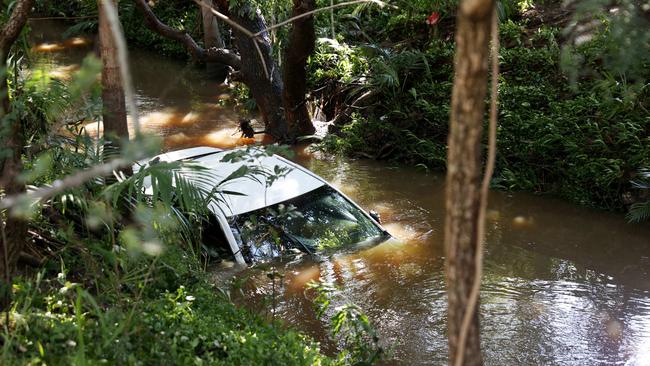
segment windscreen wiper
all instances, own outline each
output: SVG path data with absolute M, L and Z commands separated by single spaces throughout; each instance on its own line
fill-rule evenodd
M 308 254 L 313 255 L 314 253 L 308 248 L 309 247 L 293 235 L 287 232 L 283 232 L 283 234 L 287 236 L 289 239 L 295 243 L 296 243 L 303 247 Z

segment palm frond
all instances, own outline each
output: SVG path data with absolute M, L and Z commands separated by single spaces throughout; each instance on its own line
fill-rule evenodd
M 645 202 L 638 202 L 634 204 L 630 207 L 629 211 L 626 216 L 626 219 L 631 222 L 639 222 L 643 221 L 650 220 L 650 199 Z M 643 168 L 638 171 L 637 179 L 631 182 L 634 188 L 643 191 L 650 191 L 650 168 Z
M 626 219 L 631 222 L 636 222 L 634 223 L 650 220 L 650 199 L 649 201 L 636 203 L 631 206 L 629 211 L 626 216 Z

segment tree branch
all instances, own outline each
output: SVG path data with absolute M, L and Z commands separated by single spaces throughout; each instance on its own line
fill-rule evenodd
M 270 81 L 270 73 L 266 64 L 264 56 L 261 49 L 260 44 L 264 44 L 266 42 L 260 38 L 261 33 L 254 34 L 243 26 L 229 18 L 228 16 L 216 10 L 212 5 L 200 0 L 192 0 L 200 6 L 205 8 L 209 10 L 218 18 L 230 25 L 233 29 L 238 31 L 249 37 L 252 41 L 252 43 L 255 48 L 260 60 L 266 79 Z
M 51 185 L 42 187 L 27 193 L 9 196 L 4 197 L 0 202 L 0 210 L 8 209 L 21 203 L 27 201 L 31 203 L 41 202 L 63 192 L 68 189 L 77 187 L 96 177 L 105 176 L 119 170 L 127 168 L 132 166 L 133 161 L 129 159 L 118 158 L 103 164 L 97 165 L 87 169 L 54 181 Z
M 134 0 L 136 5 L 144 17 L 146 26 L 153 31 L 164 37 L 177 41 L 184 45 L 185 47 L 195 60 L 206 62 L 206 61 L 223 63 L 236 69 L 239 69 L 241 65 L 241 60 L 239 56 L 232 51 L 224 48 L 211 48 L 205 49 L 199 46 L 193 38 L 188 33 L 173 28 L 161 22 L 156 16 L 146 2 L 146 0 Z
M 254 34 L 255 37 L 265 32 L 278 28 L 302 18 L 308 17 L 314 14 L 325 11 L 330 10 L 341 7 L 345 7 L 351 5 L 362 3 L 373 3 L 381 7 L 387 6 L 387 4 L 382 1 L 378 0 L 353 0 L 349 1 L 315 9 L 295 15 L 288 19 L 265 29 Z

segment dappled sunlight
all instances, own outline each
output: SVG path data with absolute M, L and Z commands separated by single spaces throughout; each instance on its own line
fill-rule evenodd
M 262 143 L 264 141 L 264 137 L 260 134 L 255 136 L 255 138 L 245 138 L 241 137 L 241 133 L 237 127 L 230 128 L 226 128 L 214 131 L 201 137 L 200 141 L 202 145 L 212 146 L 222 148 L 230 148 L 258 143 Z
M 319 281 L 321 274 L 320 266 L 317 264 L 313 264 L 304 268 L 300 268 L 294 271 L 288 272 L 285 275 L 285 285 L 287 293 L 291 294 L 294 293 L 302 293 L 306 287 L 307 284 L 312 281 Z
M 405 263 L 415 263 L 419 261 L 419 259 L 425 258 L 429 255 L 430 250 L 423 250 L 424 247 L 415 242 L 411 242 L 403 240 L 390 239 L 380 244 L 361 251 L 354 255 L 371 263 L 382 263 L 398 265 Z
M 397 213 L 393 205 L 387 202 L 377 202 L 372 204 L 371 208 L 377 212 L 380 216 L 383 222 L 391 222 L 396 219 Z M 388 231 L 393 233 L 390 230 Z
M 85 48 L 91 46 L 93 42 L 89 39 L 85 37 L 74 37 L 58 42 L 46 42 L 40 43 L 32 47 L 32 51 L 38 53 L 42 53 L 61 52 L 67 49 L 81 48 Z
M 85 37 L 74 37 L 72 38 L 67 39 L 63 42 L 63 46 L 68 48 L 77 47 L 86 47 L 92 45 L 93 41 Z
M 368 274 L 366 270 L 366 264 L 363 258 L 359 258 L 358 253 L 353 254 L 345 254 L 334 256 L 332 259 L 331 271 L 328 271 L 329 276 L 326 280 L 335 282 L 339 286 L 343 286 L 350 283 L 352 281 L 366 281 Z
M 338 181 L 339 182 L 335 181 L 329 183 L 333 186 L 342 192 L 346 195 L 351 196 L 355 196 L 358 191 L 358 189 L 356 186 Z
M 177 148 L 186 147 L 190 146 L 195 142 L 195 138 L 189 136 L 182 132 L 169 135 L 165 138 L 165 145 L 170 147 Z
M 140 117 L 141 132 L 156 135 L 163 137 L 165 150 L 201 146 L 209 146 L 223 148 L 229 148 L 257 143 L 267 143 L 271 141 L 266 134 L 259 134 L 252 138 L 242 138 L 236 122 L 227 112 L 224 116 L 223 107 L 211 108 L 202 106 L 195 110 L 187 111 L 172 107 L 161 109 L 141 112 Z M 98 133 L 98 124 L 93 121 L 84 126 L 88 134 L 94 138 Z M 134 136 L 135 130 L 131 116 L 126 116 L 130 135 Z M 104 133 L 101 121 L 99 127 L 99 134 Z
M 408 251 L 409 244 L 404 241 L 396 240 L 389 240 L 378 245 L 359 252 L 356 256 L 372 263 L 390 263 L 397 264 L 402 263 L 408 256 L 407 249 Z
M 32 50 L 34 52 L 40 52 L 44 53 L 49 52 L 59 52 L 64 50 L 65 46 L 61 43 L 42 43 L 33 47 Z
M 410 225 L 398 222 L 389 222 L 383 225 L 386 230 L 393 236 L 398 239 L 402 241 L 411 241 L 419 238 L 423 233 L 419 233 Z
M 172 123 L 180 118 L 179 113 L 173 108 L 165 108 L 165 109 L 142 113 L 140 117 L 140 122 L 143 129 L 148 130 L 157 130 L 161 127 L 166 126 Z M 131 126 L 132 122 L 131 118 L 128 118 L 129 125 Z
M 198 113 L 194 112 L 189 112 L 182 117 L 181 122 L 183 124 L 193 123 L 197 122 L 198 119 L 199 121 L 200 116 Z
M 528 216 L 518 215 L 512 219 L 512 226 L 515 228 L 530 228 L 534 226 L 535 222 L 534 218 L 532 216 Z
M 102 134 L 103 134 L 103 125 L 100 120 L 100 122 L 99 123 L 95 121 L 87 121 L 87 122 L 83 124 L 84 133 L 90 137 L 92 138 L 96 138 Z

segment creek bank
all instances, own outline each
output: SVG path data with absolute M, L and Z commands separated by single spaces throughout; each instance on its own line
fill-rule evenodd
M 577 47 L 566 47 L 574 40 L 563 31 L 573 15 L 573 9 L 563 9 L 559 3 L 540 4 L 506 0 L 500 5 L 501 67 L 499 114 L 499 143 L 494 188 L 556 196 L 584 206 L 617 211 L 627 210 L 632 204 L 647 202 L 648 191 L 630 183 L 640 177 L 640 170 L 650 166 L 650 120 L 648 116 L 650 88 L 644 87 L 650 68 L 641 58 L 636 67 L 622 73 L 614 60 L 622 42 L 612 28 L 617 20 L 601 20 L 602 27 Z M 449 104 L 453 77 L 453 31 L 456 2 L 433 5 L 422 2 L 397 1 L 398 8 L 356 7 L 338 9 L 333 13 L 339 21 L 332 25 L 328 14 L 316 15 L 316 27 L 319 41 L 308 67 L 309 102 L 317 117 L 334 123 L 331 134 L 320 147 L 326 151 L 361 157 L 402 162 L 440 171 L 445 170 Z M 130 42 L 169 56 L 187 59 L 187 52 L 178 44 L 142 28 L 142 18 L 130 2 L 120 7 L 125 31 Z M 201 25 L 196 4 L 176 0 L 157 4 L 155 13 L 164 23 L 188 32 L 196 39 L 200 39 Z M 73 8 L 60 9 L 53 5 L 41 5 L 40 11 L 47 14 L 89 15 L 94 10 L 81 1 Z M 234 92 L 235 99 L 255 109 L 245 87 Z M 434 25 L 425 23 L 433 10 L 439 16 Z M 84 30 L 83 22 L 74 27 Z
M 639 70 L 617 73 L 617 65 L 605 55 L 617 49 L 616 33 L 608 26 L 593 34 L 589 40 L 572 49 L 562 27 L 571 20 L 571 12 L 558 13 L 553 7 L 534 4 L 532 10 L 505 15 L 500 24 L 501 49 L 500 54 L 499 126 L 496 173 L 491 185 L 495 188 L 556 196 L 581 205 L 622 212 L 633 203 L 647 201 L 647 192 L 632 184 L 643 168 L 650 166 L 650 89 L 644 86 L 650 75 L 647 61 L 637 60 Z M 413 4 L 410 12 L 369 10 L 355 18 L 362 33 L 338 28 L 337 40 L 321 39 L 310 63 L 310 83 L 319 108 L 329 121 L 333 121 L 332 132 L 322 146 L 326 151 L 362 157 L 403 162 L 440 171 L 445 169 L 450 100 L 453 77 L 453 6 L 441 9 L 442 17 L 438 25 L 428 27 L 424 21 L 428 14 L 425 7 Z M 565 61 L 569 58 L 583 62 L 569 67 Z

